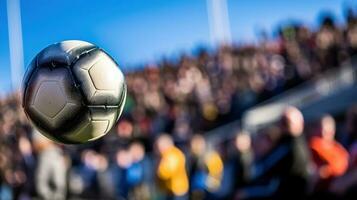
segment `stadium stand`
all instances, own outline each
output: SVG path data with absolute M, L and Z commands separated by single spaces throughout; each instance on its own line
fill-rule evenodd
M 282 27 L 274 40 L 263 40 L 259 45 L 223 46 L 212 53 L 204 50 L 194 56 L 183 55 L 178 61 L 164 60 L 156 65 L 148 65 L 144 69 L 126 74 L 128 89 L 127 103 L 122 117 L 110 134 L 100 140 L 80 146 L 64 146 L 38 138 L 24 115 L 21 105 L 21 95 L 15 92 L 0 100 L 0 199 L 26 199 L 34 197 L 45 199 L 186 199 L 301 199 L 309 197 L 313 199 L 337 199 L 346 198 L 355 199 L 357 180 L 356 164 L 357 146 L 357 108 L 353 105 L 356 101 L 356 74 L 352 57 L 357 54 L 357 15 L 349 11 L 344 26 L 335 25 L 333 18 L 326 16 L 316 31 L 301 24 L 293 24 Z M 200 143 L 208 153 L 198 159 L 191 144 L 192 135 L 204 135 Z M 338 149 L 340 159 L 335 164 L 330 150 L 313 151 L 326 144 Z M 57 165 L 47 163 L 55 156 Z M 325 113 L 332 116 L 324 120 Z M 53 173 L 54 168 L 62 173 Z M 346 170 L 346 156 L 349 163 Z M 290 107 L 284 105 L 292 105 L 300 108 Z M 176 177 L 180 173 L 185 177 Z

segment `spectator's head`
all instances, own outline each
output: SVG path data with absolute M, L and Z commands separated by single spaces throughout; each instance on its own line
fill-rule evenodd
M 335 134 L 335 122 L 334 118 L 330 115 L 326 115 L 322 117 L 319 122 L 319 133 L 320 133 L 322 138 L 328 140 L 334 140 Z
M 131 166 L 132 162 L 132 157 L 130 153 L 127 149 L 119 149 L 116 154 L 116 161 L 117 165 L 121 168 L 129 168 L 127 167 Z
M 133 162 L 138 162 L 142 160 L 143 160 L 143 159 L 145 155 L 145 150 L 144 145 L 140 142 L 134 142 L 130 145 L 129 150 L 133 160 Z
M 196 134 L 192 137 L 190 147 L 191 147 L 191 151 L 193 154 L 193 155 L 197 156 L 202 155 L 205 151 L 206 147 L 206 143 L 205 139 L 202 135 L 198 134 Z
M 95 156 L 97 157 L 96 169 L 100 171 L 105 171 L 108 167 L 109 163 L 108 162 L 108 158 L 103 154 L 99 153 Z
M 238 151 L 242 153 L 249 151 L 251 148 L 251 138 L 248 132 L 244 131 L 239 131 L 237 135 L 236 134 L 235 142 L 235 146 Z
M 86 166 L 92 169 L 95 169 L 98 161 L 97 160 L 97 153 L 93 150 L 89 149 L 85 149 L 87 150 L 84 150 L 81 154 L 82 163 Z
M 156 143 L 157 151 L 158 149 L 159 154 L 162 154 L 172 147 L 174 146 L 173 140 L 171 136 L 165 133 L 161 135 L 157 138 Z
M 128 138 L 132 136 L 133 128 L 133 126 L 131 122 L 127 120 L 123 120 L 119 122 L 117 126 L 117 133 L 119 137 L 124 138 Z
M 321 24 L 323 27 L 334 28 L 335 26 L 334 17 L 332 13 L 328 11 L 323 11 L 325 12 L 320 13 Z
M 281 127 L 284 133 L 285 133 L 291 136 L 299 136 L 303 133 L 304 127 L 304 119 L 302 113 L 296 107 L 290 106 L 286 108 L 281 119 Z
M 22 155 L 28 155 L 32 154 L 32 146 L 30 140 L 26 137 L 22 136 L 20 137 L 19 138 L 18 147 Z

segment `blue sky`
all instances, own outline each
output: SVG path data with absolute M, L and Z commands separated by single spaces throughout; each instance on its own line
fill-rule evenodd
M 163 56 L 170 56 L 184 52 L 189 52 L 198 46 L 209 46 L 210 38 L 206 5 L 206 0 L 103 0 L 99 1 L 77 0 L 63 0 L 59 1 L 37 0 L 21 0 L 21 6 L 24 54 L 24 62 L 26 66 L 37 52 L 49 44 L 62 40 L 73 39 L 85 40 L 97 44 L 111 54 L 124 69 L 140 64 L 154 61 Z M 313 27 L 317 22 L 318 11 L 325 10 L 332 11 L 341 22 L 343 15 L 343 7 L 353 1 L 329 0 L 303 0 L 295 1 L 277 0 L 273 1 L 261 0 L 228 0 L 230 23 L 233 41 L 252 41 L 256 36 L 257 31 L 264 28 L 270 33 L 278 23 L 290 19 L 298 19 Z M 6 8 L 6 0 L 0 0 L 0 94 L 10 89 L 10 68 Z

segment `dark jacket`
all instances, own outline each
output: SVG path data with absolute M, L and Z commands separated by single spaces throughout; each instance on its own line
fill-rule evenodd
M 274 148 L 264 157 L 254 165 L 252 178 L 256 184 L 246 188 L 245 191 L 248 195 L 248 198 L 262 198 L 285 199 L 304 199 L 307 193 L 307 185 L 309 177 L 308 168 L 310 157 L 307 145 L 303 136 L 297 137 L 293 137 L 285 133 L 284 136 L 279 140 Z

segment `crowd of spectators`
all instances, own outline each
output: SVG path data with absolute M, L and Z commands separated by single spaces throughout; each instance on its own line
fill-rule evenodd
M 0 100 L 0 199 L 29 199 L 33 197 L 52 200 L 61 199 L 240 199 L 303 199 L 309 197 L 315 199 L 356 198 L 357 176 L 357 108 L 350 108 L 342 123 L 347 129 L 336 135 L 336 123 L 333 116 L 326 115 L 316 122 L 308 122 L 306 127 L 300 111 L 293 107 L 287 108 L 279 124 L 273 125 L 254 137 L 249 133 L 238 129 L 236 139 L 214 147 L 206 141 L 204 132 L 234 120 L 238 120 L 246 109 L 308 80 L 316 78 L 325 71 L 340 66 L 345 62 L 349 62 L 357 52 L 357 17 L 352 10 L 347 12 L 346 25 L 336 25 L 332 16 L 325 16 L 317 30 L 313 30 L 301 24 L 292 24 L 280 28 L 278 36 L 273 40 L 262 39 L 259 45 L 223 46 L 214 52 L 202 50 L 195 56 L 183 56 L 177 61 L 164 60 L 156 65 L 148 65 L 142 70 L 126 73 L 128 93 L 123 115 L 113 130 L 103 138 L 97 141 L 83 145 L 71 146 L 56 144 L 44 138 L 32 128 L 22 110 L 20 94 L 15 92 Z

